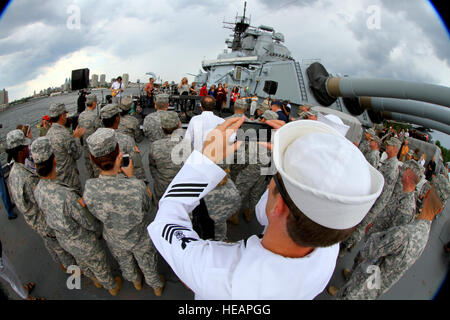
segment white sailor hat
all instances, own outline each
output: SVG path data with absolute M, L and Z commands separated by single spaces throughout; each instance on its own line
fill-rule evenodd
M 326 124 L 330 126 L 335 129 L 344 136 L 346 135 L 350 127 L 347 125 L 345 125 L 343 121 L 337 116 L 333 114 L 323 115 L 320 112 L 318 115 L 318 121 Z
M 381 173 L 368 164 L 365 158 L 358 148 L 333 128 L 318 121 L 304 120 L 289 123 L 277 130 L 274 137 L 273 158 L 274 164 L 283 181 L 286 191 L 297 208 L 313 221 L 328 228 L 341 230 L 350 228 L 360 223 L 381 193 L 384 183 L 384 179 Z

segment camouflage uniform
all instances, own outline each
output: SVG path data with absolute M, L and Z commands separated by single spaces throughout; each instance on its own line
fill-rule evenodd
M 181 143 L 186 145 L 186 147 L 191 149 L 191 144 L 186 142 L 183 138 L 185 133 L 185 129 L 176 129 L 169 137 L 158 140 L 150 144 L 149 153 L 148 157 L 150 172 L 154 181 L 154 195 L 156 203 L 160 200 L 168 186 L 183 165 L 183 163 L 175 164 L 171 156 L 173 148 Z
M 113 176 L 100 175 L 97 179 L 89 179 L 86 183 L 83 199 L 94 216 L 103 222 L 103 236 L 119 264 L 125 278 L 133 283 L 140 280 L 139 266 L 143 273 L 147 284 L 155 288 L 161 288 L 163 284 L 157 272 L 157 253 L 149 236 L 146 229 L 155 216 L 155 208 L 151 203 L 150 191 L 142 181 L 134 178 L 128 178 L 122 174 Z M 97 157 L 108 155 L 117 143 L 114 130 L 110 129 L 100 129 L 88 140 L 89 148 L 92 154 Z
M 79 128 L 86 128 L 86 131 L 82 138 L 83 142 L 84 155 L 86 168 L 88 173 L 88 178 L 98 177 L 99 171 L 97 167 L 91 161 L 89 157 L 89 151 L 87 145 L 86 139 L 99 128 L 103 126 L 96 110 L 87 109 L 79 115 L 78 121 Z
M 57 123 L 53 123 L 46 136 L 49 138 L 56 158 L 56 169 L 57 179 L 63 183 L 81 192 L 81 184 L 79 178 L 79 173 L 76 161 L 82 156 L 82 148 L 79 139 L 75 139 L 65 127 Z
M 208 213 L 210 217 L 214 222 L 215 240 L 220 241 L 226 240 L 227 236 L 227 219 L 235 213 L 236 209 L 236 204 L 241 202 L 241 198 L 235 185 L 228 175 L 221 181 L 217 187 L 207 194 L 204 198 Z
M 394 227 L 382 232 L 372 234 L 356 257 L 351 276 L 349 280 L 340 290 L 337 295 L 337 299 L 360 300 L 376 299 L 389 290 L 415 262 L 421 255 L 428 241 L 431 225 L 431 221 L 417 219 L 411 223 L 406 225 Z M 367 283 L 372 280 L 368 278 L 374 274 L 366 272 L 369 265 L 377 265 L 380 269 L 381 285 L 379 289 L 374 288 L 370 289 Z M 364 262 L 359 262 L 361 258 Z
M 75 260 L 71 255 L 61 248 L 53 230 L 46 223 L 44 214 L 38 207 L 34 197 L 33 191 L 39 181 L 39 177 L 33 172 L 25 167 L 22 163 L 15 162 L 9 175 L 8 184 L 12 199 L 16 206 L 23 215 L 27 224 L 41 236 L 48 251 L 55 262 L 61 264 L 65 267 L 75 264 Z M 32 141 L 26 138 L 21 130 L 12 130 L 7 136 L 7 148 L 11 149 L 20 145 L 26 145 Z
M 385 208 L 376 218 L 373 222 L 373 226 L 368 230 L 368 235 L 372 233 L 384 231 L 392 227 L 404 225 L 410 223 L 414 220 L 415 214 L 415 201 L 414 192 L 402 192 L 393 194 L 388 204 Z
M 366 228 L 377 216 L 386 206 L 391 198 L 399 173 L 398 160 L 395 156 L 385 161 L 379 170 L 382 174 L 385 182 L 383 188 L 381 195 L 377 199 L 373 206 L 349 238 L 342 243 L 344 247 L 350 250 L 361 240 L 364 234 Z
M 369 163 L 370 164 L 376 169 L 378 168 L 379 160 L 380 162 L 380 157 L 379 150 L 377 149 L 375 150 L 370 150 L 370 152 L 366 153 L 366 159 Z
M 96 277 L 99 282 L 107 289 L 114 289 L 116 283 L 112 275 L 111 267 L 107 261 L 106 251 L 96 236 L 101 226 L 98 220 L 95 219 L 87 209 L 80 196 L 75 190 L 57 180 L 41 179 L 34 191 L 34 195 L 39 208 L 44 212 L 48 226 L 54 230 L 61 247 L 71 254 L 75 259 L 83 273 L 90 278 Z M 32 145 L 32 151 L 33 157 L 36 163 L 40 163 L 50 158 L 53 151 L 48 140 L 44 137 L 37 139 Z
M 168 111 L 161 110 L 157 110 L 157 111 L 146 116 L 143 123 L 143 130 L 146 137 L 148 137 L 150 144 L 158 140 L 166 138 L 166 136 L 162 130 L 161 127 L 160 117 L 161 113 L 167 112 Z
M 364 154 L 362 155 L 366 155 L 370 150 L 370 145 L 369 147 L 370 141 L 367 141 L 363 136 L 363 140 L 359 145 L 359 150 Z
M 39 208 L 34 197 L 33 190 L 39 182 L 39 177 L 28 169 L 21 163 L 14 163 L 13 169 L 11 170 L 8 181 L 11 196 L 18 209 L 22 212 L 24 219 L 32 229 L 36 231 L 42 238 L 45 246 L 53 259 L 56 263 L 61 264 L 66 268 L 71 265 L 75 265 L 76 263 L 72 255 L 67 252 L 62 248 L 57 239 L 55 233 L 47 224 L 44 213 Z
M 143 136 L 141 131 L 139 127 L 139 120 L 136 118 L 127 114 L 124 116 L 120 115 L 120 121 L 119 126 L 117 130 L 122 133 L 131 137 L 135 142 L 139 143 L 143 140 Z M 123 97 L 119 106 L 121 111 L 130 111 L 133 102 L 132 98 L 128 97 Z
M 117 130 L 120 132 L 129 136 L 135 141 L 139 143 L 143 140 L 143 136 L 141 131 L 139 127 L 139 120 L 134 117 L 129 115 L 125 115 L 120 117 L 120 121 L 119 126 Z
M 146 177 L 139 148 L 136 145 L 133 139 L 129 136 L 121 133 L 116 130 L 116 138 L 119 145 L 120 151 L 126 154 L 129 154 L 133 162 L 134 172 L 135 177 L 141 180 L 145 181 Z

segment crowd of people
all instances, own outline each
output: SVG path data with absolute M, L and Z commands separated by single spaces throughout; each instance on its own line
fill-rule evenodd
M 225 119 L 219 116 L 226 102 L 229 87 L 225 84 L 198 87 L 184 78 L 177 87 L 180 95 L 200 95 L 201 114 L 193 117 L 186 130 L 181 128 L 180 115 L 169 109 L 169 94 L 155 92 L 152 81 L 145 91 L 154 101 L 155 111 L 144 118 L 141 131 L 139 121 L 129 114 L 133 101 L 125 95 L 98 110 L 95 94 L 86 95 L 86 108 L 79 116 L 77 129 L 67 129 L 67 111 L 64 104 L 51 104 L 47 115 L 43 117 L 40 137 L 33 141 L 28 129 L 23 126 L 8 133 L 6 139 L 7 154 L 15 161 L 8 180 L 12 201 L 28 223 L 42 238 L 51 257 L 64 270 L 76 264 L 98 288 L 105 288 L 114 296 L 120 292 L 123 278 L 133 283 L 136 290 L 142 290 L 143 280 L 152 288 L 156 296 L 162 296 L 166 278 L 157 272 L 157 251 L 161 254 L 182 282 L 194 292 L 197 298 L 212 299 L 312 299 L 325 289 L 335 269 L 336 260 L 363 243 L 352 270 L 343 270 L 348 283 L 342 288 L 328 287 L 328 292 L 340 299 L 376 299 L 390 288 L 420 256 L 426 246 L 432 220 L 443 208 L 450 192 L 448 174 L 444 175 L 428 165 L 431 171 L 429 179 L 419 158 L 401 158 L 404 146 L 408 144 L 406 134 L 396 135 L 391 131 L 368 129 L 357 147 L 345 137 L 348 128 L 338 116 L 321 114 L 306 106 L 300 106 L 298 114 L 294 115 L 289 101 L 266 99 L 258 105 L 258 96 L 240 98 L 238 87 L 232 88 L 230 96 L 233 114 Z M 234 141 L 231 136 L 245 121 L 265 123 L 275 130 L 273 143 L 263 143 L 277 171 L 272 175 L 260 174 L 270 163 L 248 161 L 252 151 L 250 142 Z M 263 234 L 232 244 L 227 236 L 227 222 L 238 225 L 241 215 L 249 222 L 255 217 L 265 228 Z M 199 203 L 213 223 L 212 235 L 202 239 L 196 229 Z M 382 269 L 381 287 L 373 288 L 367 285 L 369 263 Z M 113 274 L 103 240 L 120 267 L 122 277 Z M 85 185 L 81 185 L 77 161 L 83 156 L 88 175 Z M 138 145 L 145 137 L 149 146 L 147 172 Z M 243 163 L 223 161 L 240 153 L 246 157 Z M 150 173 L 152 184 L 146 177 Z

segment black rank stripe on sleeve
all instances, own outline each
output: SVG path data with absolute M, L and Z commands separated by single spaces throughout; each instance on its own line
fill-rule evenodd
M 202 183 L 179 183 L 181 184 L 177 184 L 173 185 L 164 198 L 173 197 L 199 197 L 202 192 L 204 191 L 208 184 Z
M 174 234 L 176 238 L 177 239 L 181 241 L 181 246 L 183 250 L 186 248 L 186 244 L 192 241 L 197 241 L 198 239 L 187 237 L 184 235 L 182 231 L 191 231 L 191 230 L 183 226 L 178 225 L 174 224 L 167 224 L 164 228 L 162 233 L 162 237 L 172 245 L 172 241 Z

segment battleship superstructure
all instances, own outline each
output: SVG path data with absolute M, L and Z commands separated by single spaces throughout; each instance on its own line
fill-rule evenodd
M 413 123 L 450 134 L 450 88 L 436 85 L 389 79 L 365 79 L 329 74 L 325 67 L 317 60 L 304 60 L 300 63 L 293 58 L 289 49 L 284 45 L 285 39 L 283 34 L 268 26 L 262 25 L 255 27 L 250 25 L 250 20 L 246 15 L 246 3 L 243 15 L 235 17 L 235 22 L 224 22 L 224 27 L 233 30 L 233 38 L 225 41 L 228 48 L 214 60 L 204 60 L 195 81 L 200 85 L 206 83 L 209 88 L 212 84 L 227 83 L 231 87 L 238 86 L 242 97 L 257 95 L 261 100 L 267 97 L 290 101 L 293 106 L 303 105 L 324 106 L 353 115 L 359 119 L 362 125 L 369 127 L 381 122 L 383 118 Z

